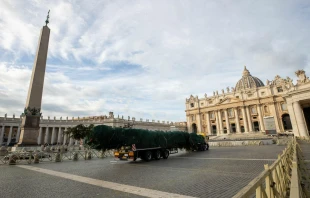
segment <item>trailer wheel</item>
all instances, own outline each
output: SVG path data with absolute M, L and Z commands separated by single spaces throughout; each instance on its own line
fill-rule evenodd
M 156 150 L 154 154 L 154 158 L 157 160 L 160 160 L 161 156 L 161 154 L 160 150 Z
M 150 151 L 146 151 L 144 154 L 143 160 L 148 161 L 150 161 L 152 158 L 152 152 Z
M 168 150 L 164 150 L 163 153 L 163 159 L 167 159 L 169 156 L 169 151 Z

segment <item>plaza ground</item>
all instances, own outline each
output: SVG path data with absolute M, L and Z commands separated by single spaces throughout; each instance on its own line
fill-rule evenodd
M 141 190 L 150 194 L 165 192 L 175 195 L 197 197 L 231 197 L 239 191 L 261 172 L 264 164 L 272 164 L 280 153 L 284 150 L 285 146 L 269 145 L 263 146 L 218 147 L 211 147 L 209 151 L 201 152 L 182 152 L 170 156 L 168 160 L 160 159 L 162 160 L 147 162 L 141 161 L 133 162 L 115 161 L 113 157 L 108 157 L 103 159 L 81 160 L 76 162 L 70 161 L 66 161 L 58 163 L 52 162 L 45 162 L 38 164 L 19 166 L 0 165 L 0 191 L 1 197 L 101 197 L 144 197 Z M 129 192 L 131 186 L 133 190 L 133 194 Z M 114 189 L 118 187 L 118 191 Z

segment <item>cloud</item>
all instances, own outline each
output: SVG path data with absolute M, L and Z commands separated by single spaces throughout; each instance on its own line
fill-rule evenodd
M 50 9 L 50 26 L 51 31 L 43 96 L 43 114 L 53 116 L 80 116 L 105 114 L 109 111 L 113 111 L 117 114 L 139 118 L 172 120 L 177 121 L 185 120 L 185 98 L 192 94 L 202 97 L 206 92 L 209 96 L 214 91 L 233 86 L 241 77 L 243 65 L 247 65 L 250 73 L 264 81 L 273 79 L 275 75 L 288 76 L 295 78 L 294 71 L 300 68 L 310 72 L 309 55 L 309 20 L 310 2 L 305 0 L 291 1 L 240 1 L 236 2 L 224 1 L 87 1 L 33 1 L 6 1 L 0 1 L 0 101 L 0 113 L 21 112 L 25 102 L 40 30 L 45 20 L 48 9 Z

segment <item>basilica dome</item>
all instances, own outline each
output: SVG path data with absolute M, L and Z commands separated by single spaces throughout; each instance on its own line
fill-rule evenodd
M 261 87 L 264 86 L 263 82 L 258 78 L 251 75 L 249 71 L 247 69 L 245 65 L 242 77 L 237 83 L 235 87 L 235 90 L 238 91 L 245 89 Z

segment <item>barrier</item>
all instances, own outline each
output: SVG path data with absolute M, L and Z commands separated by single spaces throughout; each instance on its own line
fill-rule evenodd
M 292 173 L 290 190 L 290 197 L 296 197 L 305 198 L 310 197 L 310 191 L 309 193 L 310 186 L 306 186 L 310 184 L 310 176 L 307 169 L 305 165 L 305 163 L 300 146 L 297 140 L 296 141 L 296 142 L 293 155 L 292 169 Z M 309 142 L 309 138 L 299 138 L 304 141 Z
M 242 198 L 255 197 L 259 198 L 264 197 L 268 198 L 275 197 L 286 197 L 289 195 L 290 181 L 291 168 L 293 160 L 293 156 L 296 145 L 296 141 L 294 138 L 288 145 L 285 149 L 281 155 L 278 155 L 278 159 L 270 166 L 267 164 L 264 165 L 264 170 L 259 176 L 255 178 L 246 186 L 232 198 Z
M 23 149 L 16 151 L 10 151 L 10 149 L 5 150 L 1 147 L 0 158 L 0 165 L 3 164 L 13 165 L 20 164 L 28 164 L 46 162 L 62 162 L 68 160 L 89 160 L 93 158 L 98 158 L 100 159 L 111 156 L 114 156 L 113 151 L 110 150 L 105 152 L 87 148 L 67 147 L 69 148 L 57 147 L 45 147 L 42 151 L 42 149 L 38 150 L 38 147 L 32 148 L 27 148 L 27 151 Z

